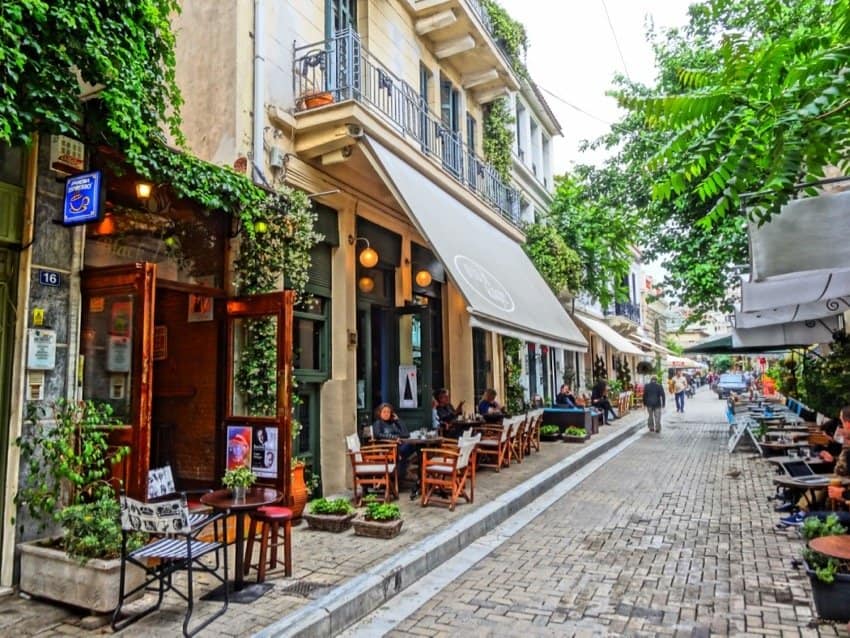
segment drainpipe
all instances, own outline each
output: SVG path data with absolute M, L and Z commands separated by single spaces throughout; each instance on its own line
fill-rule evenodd
M 264 0 L 254 0 L 254 58 L 253 81 L 253 125 L 252 174 L 254 183 L 260 183 L 265 181 L 263 173 L 264 165 L 264 76 Z

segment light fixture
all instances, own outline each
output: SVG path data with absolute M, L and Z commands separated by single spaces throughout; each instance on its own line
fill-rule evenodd
M 379 260 L 379 255 L 370 245 L 368 239 L 361 237 L 355 237 L 349 234 L 348 243 L 353 246 L 358 241 L 364 241 L 367 247 L 359 254 L 359 263 L 365 268 L 372 268 L 376 266 Z
M 358 279 L 358 287 L 360 291 L 367 294 L 373 291 L 375 286 L 375 282 L 370 276 L 364 276 Z
M 135 183 L 136 194 L 139 199 L 145 200 L 149 199 L 152 193 L 153 186 L 151 183 L 140 181 Z
M 432 276 L 430 272 L 426 269 L 420 269 L 415 276 L 415 281 L 418 286 L 422 288 L 428 287 L 432 282 Z
M 255 233 L 260 234 L 265 234 L 268 230 L 268 226 L 266 221 L 259 220 L 254 223 L 254 227 Z

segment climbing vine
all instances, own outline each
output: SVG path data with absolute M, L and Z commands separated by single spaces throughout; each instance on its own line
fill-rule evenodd
M 524 391 L 521 381 L 521 363 L 522 341 L 518 339 L 510 337 L 503 337 L 503 342 L 505 377 L 505 384 L 506 404 L 508 412 L 512 414 L 518 414 L 523 410 L 524 404 Z
M 512 66 L 517 73 L 523 76 L 527 76 L 527 71 L 524 62 L 529 44 L 527 32 L 524 25 L 511 17 L 503 7 L 495 0 L 482 0 L 482 4 L 487 12 L 492 26 L 492 33 L 495 40 L 508 56 Z
M 555 227 L 549 224 L 534 223 L 529 225 L 525 228 L 526 238 L 525 251 L 540 274 L 555 294 L 559 294 L 566 291 L 572 294 L 577 293 L 580 288 L 583 270 L 580 258 L 576 252 L 566 244 L 566 242 Z
M 510 175 L 512 159 L 512 150 L 514 139 L 512 124 L 516 121 L 509 109 L 509 102 L 505 97 L 487 105 L 484 112 L 483 131 L 483 150 L 485 159 L 493 166 L 503 180 L 507 181 Z

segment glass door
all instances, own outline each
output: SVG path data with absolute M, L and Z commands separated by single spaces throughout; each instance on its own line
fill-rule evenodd
M 149 263 L 137 263 L 124 266 L 85 269 L 82 274 L 82 309 L 81 350 L 83 377 L 83 399 L 109 404 L 122 425 L 111 432 L 110 441 L 111 446 L 128 446 L 131 453 L 112 468 L 113 478 L 121 480 L 128 495 L 141 499 L 146 499 L 147 473 L 149 469 L 152 389 L 154 308 L 156 265 Z
M 222 476 L 225 470 L 244 465 L 250 467 L 261 484 L 271 485 L 285 494 L 288 503 L 291 496 L 291 483 L 290 479 L 292 450 L 291 427 L 292 354 L 293 350 L 292 329 L 293 292 L 283 292 L 228 300 L 226 305 L 227 337 L 228 347 L 226 417 L 220 439 L 224 443 L 219 455 L 217 475 Z
M 389 331 L 394 341 L 393 364 L 390 368 L 390 396 L 397 413 L 410 430 L 429 427 L 431 423 L 431 406 L 433 390 L 432 380 L 433 376 L 432 366 L 431 331 L 432 323 L 429 306 L 410 306 L 402 308 L 396 308 L 389 311 Z

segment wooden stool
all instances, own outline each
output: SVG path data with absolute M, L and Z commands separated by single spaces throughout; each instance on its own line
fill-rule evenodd
M 292 512 L 289 508 L 277 506 L 265 506 L 250 514 L 250 525 L 245 552 L 244 571 L 247 576 L 251 566 L 254 542 L 257 534 L 257 524 L 260 523 L 260 557 L 256 565 L 258 573 L 257 583 L 264 582 L 267 567 L 272 570 L 278 565 L 277 548 L 283 544 L 284 561 L 283 559 L 285 576 L 291 576 L 292 572 L 291 549 L 291 530 Z M 283 540 L 279 539 L 281 523 L 283 527 Z M 267 559 L 267 553 L 271 549 L 271 555 Z

